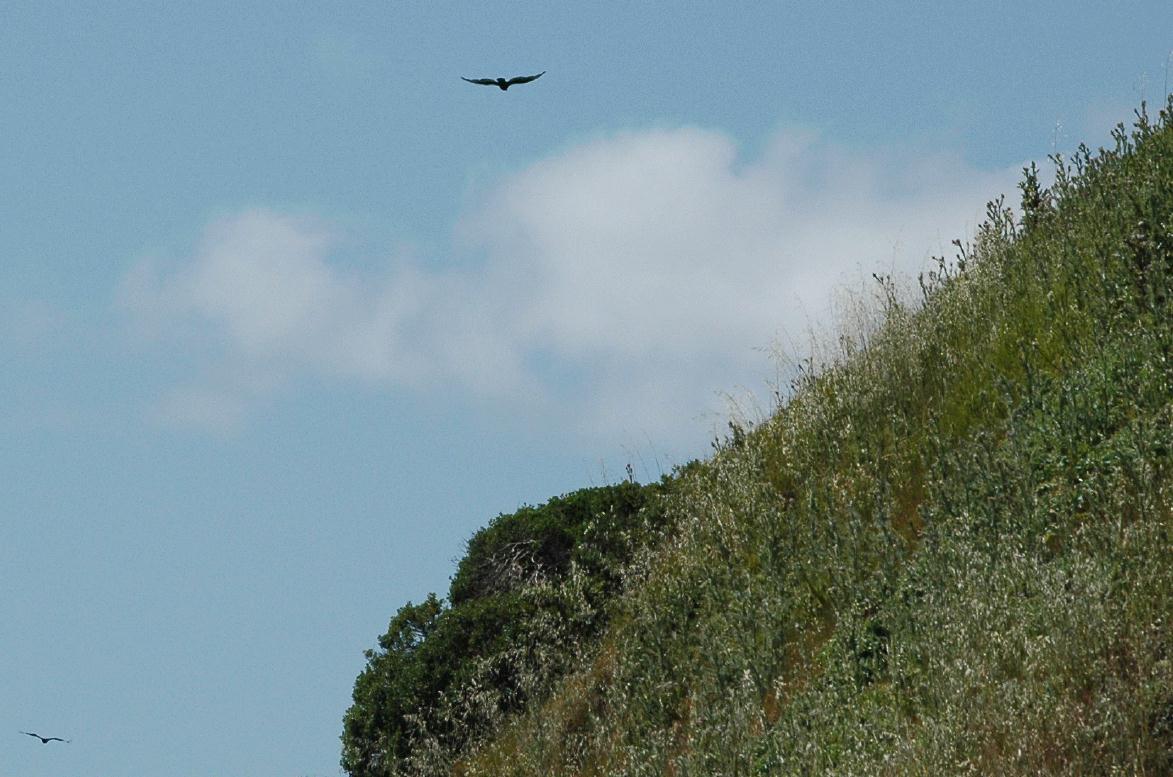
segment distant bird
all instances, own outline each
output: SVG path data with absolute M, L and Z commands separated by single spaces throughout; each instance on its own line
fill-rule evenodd
M 530 76 L 520 76 L 507 79 L 499 77 L 495 79 L 491 78 L 473 79 L 462 77 L 462 80 L 473 84 L 489 86 L 498 86 L 503 92 L 513 85 L 529 83 L 541 77 L 547 71 L 542 71 L 542 73 Z
M 35 733 L 22 731 L 20 733 L 40 739 L 43 745 L 53 741 L 57 741 L 65 743 L 69 743 L 71 741 L 57 737 L 45 737 Z

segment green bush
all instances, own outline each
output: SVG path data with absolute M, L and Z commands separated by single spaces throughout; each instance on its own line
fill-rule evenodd
M 378 775 L 441 769 L 504 717 L 524 709 L 535 691 L 541 691 L 567 667 L 575 646 L 591 641 L 607 620 L 609 604 L 619 591 L 623 571 L 634 553 L 658 535 L 666 518 L 659 499 L 672 483 L 669 478 L 645 487 L 632 482 L 577 491 L 542 504 L 499 516 L 471 538 L 451 582 L 447 607 L 433 593 L 421 604 L 401 607 L 376 649 L 367 652 L 367 666 L 356 680 L 353 703 L 344 721 L 342 766 L 352 775 Z

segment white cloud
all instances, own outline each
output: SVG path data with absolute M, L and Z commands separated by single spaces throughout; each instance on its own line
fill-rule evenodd
M 505 178 L 456 224 L 454 246 L 467 250 L 476 260 L 438 270 L 407 259 L 389 259 L 380 273 L 358 273 L 331 262 L 332 237 L 311 220 L 256 209 L 212 223 L 190 258 L 163 272 L 143 263 L 124 280 L 124 299 L 143 323 L 166 337 L 181 332 L 204 342 L 209 324 L 216 335 L 205 381 L 177 388 L 158 411 L 175 422 L 213 425 L 243 418 L 250 404 L 302 375 L 324 376 L 420 390 L 453 385 L 468 395 L 538 409 L 590 433 L 667 440 L 696 436 L 696 416 L 720 409 L 716 392 L 758 382 L 771 368 L 761 351 L 780 331 L 795 335 L 826 315 L 833 288 L 869 271 L 914 272 L 976 226 L 988 198 L 1013 190 L 1017 169 L 983 173 L 946 156 L 904 163 L 847 151 L 799 131 L 780 131 L 756 159 L 743 159 L 733 139 L 719 132 L 682 127 L 615 134 L 566 149 Z

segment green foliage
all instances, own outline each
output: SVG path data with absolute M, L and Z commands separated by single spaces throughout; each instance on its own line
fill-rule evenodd
M 1117 127 L 1114 148 L 1054 159 L 1055 183 L 1043 189 L 1033 166 L 1024 171 L 1022 219 L 996 201 L 973 243 L 920 279 L 921 304 L 906 304 L 891 278 L 879 278 L 876 300 L 846 323 L 835 354 L 803 360 L 786 400 L 757 429 L 737 425 L 713 455 L 627 504 L 618 491 L 575 495 L 498 519 L 474 539 L 453 583 L 453 608 L 408 613 L 422 639 L 397 640 L 396 620 L 358 682 L 344 740 L 402 758 L 343 761 L 352 774 L 569 775 L 990 774 L 1168 774 L 1173 768 L 1173 571 L 1169 553 L 1173 509 L 1173 100 L 1153 124 L 1141 109 L 1132 132 Z M 434 677 L 443 677 L 439 699 L 420 689 Z M 441 634 L 465 607 L 460 636 Z M 417 698 L 431 718 L 403 711 Z
M 379 650 L 366 651 L 367 668 L 357 679 L 353 695 L 354 703 L 344 718 L 344 748 L 342 765 L 350 774 L 378 774 L 385 759 L 403 757 L 411 746 L 407 734 L 395 723 L 414 713 L 426 697 L 424 693 L 430 680 L 425 662 L 416 656 L 436 626 L 443 607 L 433 594 L 419 605 L 409 602 L 400 609 L 379 641 Z
M 634 483 L 627 482 L 604 488 L 585 489 L 554 499 L 539 507 L 524 507 L 515 513 L 498 517 L 473 536 L 452 580 L 449 597 L 454 607 L 474 598 L 513 589 L 537 577 L 565 577 L 572 563 L 586 567 L 600 576 L 607 577 L 607 570 L 623 563 L 643 539 L 631 533 L 642 528 L 633 519 L 645 507 L 650 491 Z
M 609 603 L 618 592 L 625 564 L 662 529 L 665 515 L 658 499 L 671 482 L 667 477 L 659 484 L 644 486 L 629 482 L 607 487 L 582 490 L 499 517 L 474 535 L 451 583 L 447 608 L 432 593 L 423 604 L 403 606 L 379 641 L 379 650 L 367 651 L 367 666 L 355 681 L 354 702 L 344 721 L 342 766 L 352 775 L 381 775 L 441 768 L 503 717 L 523 710 L 532 695 L 564 668 L 575 645 L 590 641 L 606 621 Z
M 805 359 L 787 400 L 768 421 L 731 439 L 676 487 L 666 503 L 675 531 L 629 570 L 630 582 L 606 631 L 573 674 L 459 765 L 465 775 L 648 775 L 1169 773 L 1173 751 L 1172 568 L 1169 557 L 1173 494 L 1173 310 L 1168 295 L 1173 262 L 1173 130 L 1167 110 L 1155 126 L 1141 112 L 1133 132 L 1116 131 L 1116 147 L 1093 156 L 1085 147 L 1069 162 L 1055 157 L 1056 183 L 1046 191 L 1032 168 L 1025 171 L 1022 223 L 1001 203 L 993 203 L 974 243 L 921 279 L 922 306 L 905 305 L 890 279 L 878 277 L 877 317 L 846 321 L 839 352 L 821 362 Z

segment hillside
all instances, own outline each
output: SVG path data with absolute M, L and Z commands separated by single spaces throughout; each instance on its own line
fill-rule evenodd
M 446 600 L 402 607 L 359 677 L 343 734 L 343 766 L 352 774 L 568 775 L 983 774 L 1167 774 L 1173 771 L 1173 572 L 1169 535 L 1173 516 L 1173 104 L 1172 100 L 1154 123 L 1141 112 L 1132 131 L 1116 128 L 1114 148 L 1057 159 L 1055 183 L 1043 189 L 1034 170 L 1024 171 L 1021 220 L 997 202 L 973 242 L 922 278 L 915 305 L 887 278 L 878 278 L 878 304 L 857 314 L 826 359 L 807 358 L 772 416 L 752 429 L 735 425 L 711 456 L 653 484 L 588 489 L 497 519 L 472 540 Z

